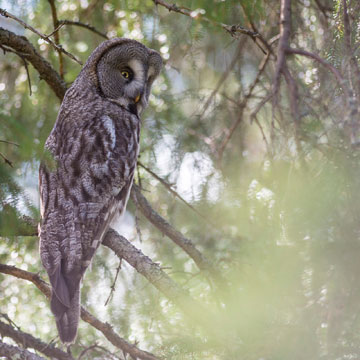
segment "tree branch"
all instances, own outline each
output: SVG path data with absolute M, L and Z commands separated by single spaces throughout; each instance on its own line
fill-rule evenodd
M 17 55 L 22 59 L 27 75 L 28 83 L 29 87 L 29 91 L 30 97 L 32 94 L 31 81 L 27 62 L 22 53 L 17 52 L 17 51 L 5 46 L 0 44 L 0 47 L 3 51 L 5 56 L 6 52 L 11 52 Z
M 119 258 L 123 258 L 169 299 L 177 305 L 190 319 L 203 326 L 208 331 L 214 333 L 218 333 L 219 329 L 214 328 L 216 324 L 216 317 L 209 310 L 202 306 L 190 297 L 190 295 L 175 282 L 161 269 L 159 265 L 155 263 L 127 240 L 112 229 L 109 229 L 104 237 L 103 244 L 113 250 Z
M 280 21 L 280 38 L 278 47 L 276 69 L 274 78 L 273 89 L 273 102 L 275 106 L 278 101 L 278 95 L 280 86 L 280 82 L 281 74 L 284 70 L 284 68 L 286 61 L 286 57 L 285 50 L 289 47 L 289 43 L 291 31 L 291 0 L 281 0 Z
M 189 203 L 180 195 L 173 189 L 171 184 L 167 183 L 166 181 L 156 174 L 150 169 L 144 165 L 139 161 L 136 163 L 145 170 L 157 180 L 172 194 L 180 200 L 188 207 L 204 220 L 213 226 L 207 218 L 203 215 Z
M 51 8 L 53 23 L 54 30 L 58 28 L 59 24 L 55 2 L 54 0 L 48 0 L 49 3 Z M 59 70 L 60 76 L 63 80 L 64 76 L 64 69 L 62 53 L 60 50 L 56 50 L 58 51 L 59 59 Z M 54 31 L 53 33 L 56 45 L 59 46 L 60 42 L 59 32 L 58 31 Z
M 181 233 L 173 227 L 153 209 L 147 200 L 142 194 L 139 187 L 134 183 L 131 192 L 131 198 L 142 213 L 149 221 L 176 244 L 184 250 L 194 261 L 200 270 L 209 275 L 219 284 L 226 286 L 226 281 L 221 276 L 218 269 L 214 268 L 211 263 L 195 246 L 192 242 Z
M 220 162 L 221 162 L 225 149 L 235 131 L 239 125 L 242 121 L 244 108 L 246 107 L 248 101 L 252 95 L 253 91 L 258 83 L 265 68 L 270 58 L 270 52 L 268 52 L 263 59 L 259 67 L 256 77 L 253 82 L 250 86 L 248 92 L 243 99 L 239 105 L 238 103 L 239 109 L 239 113 L 236 119 L 231 126 L 228 134 L 222 142 L 218 151 L 218 157 Z
M 104 334 L 104 335 L 113 345 L 134 357 L 143 360 L 158 360 L 158 358 L 151 353 L 141 350 L 134 345 L 132 345 L 115 333 L 110 324 L 102 322 L 82 307 L 81 308 L 81 318 Z M 51 295 L 51 288 L 46 282 L 42 280 L 38 274 L 37 274 L 22 270 L 13 266 L 9 266 L 4 264 L 0 264 L 0 273 L 11 275 L 21 279 L 27 280 L 31 282 L 49 299 Z
M 77 62 L 78 64 L 82 65 L 82 62 L 75 57 L 75 56 L 68 52 L 60 45 L 58 45 L 47 36 L 41 33 L 34 28 L 15 16 L 5 10 L 0 8 L 0 15 L 1 15 L 7 18 L 10 18 L 16 21 L 22 25 L 23 27 L 28 29 L 36 34 L 45 41 L 52 45 L 56 50 L 61 52 L 65 54 L 73 60 Z
M 184 7 L 180 7 L 175 4 L 170 4 L 162 0 L 152 0 L 156 5 L 160 5 L 166 8 L 171 12 L 171 11 L 179 13 L 189 17 L 193 19 L 198 19 L 216 26 L 222 28 L 233 36 L 234 36 L 238 33 L 247 35 L 254 39 L 258 36 L 258 33 L 251 30 L 245 28 L 239 25 L 228 25 L 214 21 L 204 16 L 200 13 L 196 11 L 193 11 L 189 9 Z
M 109 39 L 107 35 L 105 33 L 101 32 L 98 30 L 93 26 L 89 24 L 83 23 L 78 21 L 64 20 L 59 20 L 58 22 L 59 26 L 66 25 L 70 25 L 82 27 L 87 29 L 93 32 L 106 39 Z
M 200 120 L 210 105 L 212 101 L 212 100 L 219 90 L 222 85 L 225 81 L 237 63 L 242 52 L 243 51 L 244 41 L 240 41 L 242 42 L 239 42 L 236 50 L 232 60 L 231 62 L 225 71 L 224 71 L 215 88 L 210 95 L 207 100 L 202 109 L 201 113 L 199 115 Z
M 304 56 L 312 59 L 316 61 L 323 66 L 329 70 L 335 77 L 335 78 L 339 85 L 343 90 L 345 94 L 346 98 L 348 98 L 349 94 L 347 86 L 345 80 L 339 71 L 332 65 L 318 55 L 314 53 L 309 52 L 305 50 L 288 47 L 287 49 L 286 47 L 286 53 Z
M 352 50 L 351 41 L 351 32 L 350 21 L 348 12 L 347 7 L 347 0 L 342 0 L 343 8 L 344 35 L 345 45 L 347 56 L 350 63 L 350 68 L 352 69 L 353 75 L 350 74 L 349 79 L 351 84 L 355 79 L 355 88 L 356 94 L 358 99 L 360 99 L 360 71 L 357 60 Z
M 7 337 L 11 338 L 16 342 L 20 344 L 25 348 L 32 348 L 40 352 L 49 357 L 58 359 L 63 360 L 73 360 L 73 357 L 69 354 L 56 347 L 52 344 L 48 344 L 36 338 L 30 334 L 14 329 L 12 326 L 0 321 L 0 333 L 2 337 Z
M 13 166 L 12 162 L 8 159 L 7 158 L 5 155 L 0 152 L 0 157 L 3 158 L 4 162 L 10 166 L 10 167 L 14 167 Z
M 44 79 L 55 93 L 58 98 L 62 100 L 66 91 L 66 85 L 65 83 L 47 60 L 44 59 L 36 50 L 33 46 L 25 37 L 19 36 L 10 31 L 0 28 L 0 44 L 7 46 L 15 50 L 20 53 L 33 65 L 35 69 L 39 72 L 41 79 Z
M 45 360 L 44 358 L 37 355 L 27 350 L 19 348 L 19 347 L 11 345 L 5 343 L 0 340 L 0 357 L 4 356 L 8 359 L 27 360 Z

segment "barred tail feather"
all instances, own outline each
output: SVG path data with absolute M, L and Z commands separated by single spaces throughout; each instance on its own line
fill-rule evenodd
M 80 311 L 80 286 L 75 291 L 73 296 L 70 302 L 69 307 L 64 306 L 64 305 L 57 297 L 54 292 L 51 299 L 51 310 L 55 316 L 56 324 L 60 338 L 63 343 L 70 344 L 74 342 L 77 334 L 77 330 L 79 321 Z
M 81 275 L 76 273 L 71 274 L 71 276 L 63 274 L 64 267 L 62 262 L 54 269 L 53 273 L 49 273 L 49 277 L 52 287 L 51 310 L 55 317 L 56 323 L 60 338 L 63 343 L 73 343 L 76 337 L 80 313 L 80 283 Z

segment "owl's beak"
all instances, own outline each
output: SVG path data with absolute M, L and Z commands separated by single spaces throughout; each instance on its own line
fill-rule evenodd
M 136 104 L 137 103 L 138 103 L 141 97 L 140 93 L 139 96 L 138 94 L 134 100 Z

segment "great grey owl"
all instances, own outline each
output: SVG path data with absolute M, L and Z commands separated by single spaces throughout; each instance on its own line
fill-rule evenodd
M 41 164 L 39 177 L 41 205 L 40 248 L 41 260 L 48 274 L 52 288 L 51 309 L 55 317 L 60 338 L 63 343 L 73 343 L 76 337 L 80 311 L 80 287 L 82 278 L 115 215 L 124 213 L 132 183 L 139 150 L 140 114 L 147 105 L 153 80 L 158 76 L 162 66 L 162 60 L 159 54 L 136 41 L 123 38 L 116 38 L 104 42 L 93 51 L 79 75 L 66 93 L 55 124 L 46 142 L 45 148 L 50 154 L 51 161 L 45 161 Z

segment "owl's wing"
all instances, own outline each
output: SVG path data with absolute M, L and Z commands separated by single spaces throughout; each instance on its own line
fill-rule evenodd
M 42 203 L 42 221 L 40 239 L 40 249 L 42 261 L 48 273 L 53 290 L 53 294 L 51 308 L 57 319 L 59 332 L 68 325 L 63 324 L 67 313 L 74 308 L 73 301 L 78 298 L 80 281 L 115 214 L 124 211 L 132 183 L 138 148 L 138 129 L 129 121 L 124 125 L 126 118 L 113 119 L 108 116 L 101 116 L 100 118 L 75 126 L 64 121 L 55 127 L 47 142 L 47 147 L 52 150 L 56 165 L 51 169 L 43 165 L 40 170 L 40 191 Z

